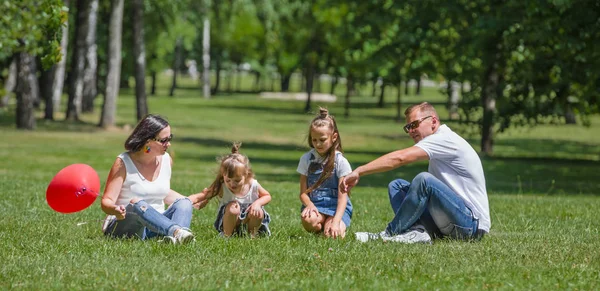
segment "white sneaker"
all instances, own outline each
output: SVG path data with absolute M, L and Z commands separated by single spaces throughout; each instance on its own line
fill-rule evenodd
M 398 235 L 389 235 L 384 232 L 381 237 L 383 241 L 388 242 L 395 242 L 411 244 L 416 243 L 426 243 L 431 244 L 431 238 L 429 234 L 425 231 L 419 230 L 410 230 Z
M 166 236 L 162 237 L 162 239 L 158 241 L 159 243 L 170 244 L 176 244 L 176 241 L 174 237 L 170 236 Z
M 173 239 L 175 244 L 186 244 L 195 240 L 194 236 L 189 229 L 185 228 L 180 228 L 174 236 Z
M 355 234 L 356 240 L 357 240 L 364 243 L 370 240 L 376 240 L 380 239 L 385 232 L 385 231 L 380 232 L 382 233 L 378 233 L 360 232 L 356 232 Z

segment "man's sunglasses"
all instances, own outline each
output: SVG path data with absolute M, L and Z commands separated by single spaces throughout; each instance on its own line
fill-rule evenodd
M 405 125 L 404 126 L 403 128 L 406 133 L 408 133 L 411 129 L 415 129 L 415 128 L 419 127 L 420 123 L 424 121 L 425 119 L 433 117 L 431 116 L 427 116 L 417 120 L 416 120 Z
M 173 134 L 169 135 L 171 136 L 161 139 L 159 139 L 155 137 L 156 138 L 152 138 L 152 140 L 156 141 L 164 145 L 169 142 L 173 139 Z

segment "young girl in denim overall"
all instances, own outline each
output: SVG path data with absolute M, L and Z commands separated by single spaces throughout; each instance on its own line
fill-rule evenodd
M 352 206 L 348 193 L 342 191 L 340 184 L 341 178 L 352 172 L 349 162 L 343 155 L 341 140 L 334 117 L 328 114 L 328 110 L 321 108 L 319 115 L 312 120 L 309 130 L 308 143 L 312 149 L 301 157 L 297 170 L 300 175 L 300 184 L 301 188 L 300 199 L 302 203 L 301 212 L 302 225 L 307 231 L 317 233 L 323 232 L 326 237 L 339 238 L 345 238 L 346 229 L 350 226 L 352 214 Z
M 221 159 L 220 169 L 215 180 L 210 187 L 198 194 L 199 209 L 206 205 L 207 201 L 215 197 L 219 196 L 219 205 L 215 222 L 214 227 L 222 236 L 229 237 L 234 234 L 243 235 L 247 231 L 253 238 L 258 234 L 263 234 L 270 236 L 271 233 L 269 228 L 270 216 L 263 207 L 270 202 L 271 198 L 270 193 L 261 186 L 255 179 L 247 157 L 239 153 L 239 148 L 241 144 L 234 144 L 232 148 L 232 153 L 226 156 Z

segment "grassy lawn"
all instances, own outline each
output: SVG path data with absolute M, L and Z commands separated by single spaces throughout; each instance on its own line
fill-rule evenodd
M 0 223 L 0 289 L 237 289 L 512 289 L 600 289 L 599 227 L 600 187 L 598 181 L 600 166 L 600 116 L 592 117 L 592 126 L 546 126 L 510 130 L 496 137 L 494 158 L 483 158 L 492 215 L 492 231 L 479 243 L 436 240 L 433 245 L 407 245 L 378 242 L 362 244 L 353 239 L 353 231 L 381 231 L 393 215 L 387 199 L 387 183 L 398 176 L 407 179 L 428 168 L 426 163 L 410 165 L 390 172 L 364 177 L 351 196 L 356 211 L 346 240 L 329 240 L 306 233 L 299 222 L 298 175 L 295 171 L 300 156 L 307 150 L 306 137 L 311 115 L 302 113 L 303 102 L 263 100 L 254 95 L 218 95 L 209 101 L 199 97 L 199 88 L 178 90 L 175 98 L 166 97 L 165 86 L 160 88 L 158 97 L 148 97 L 151 111 L 165 116 L 170 120 L 175 138 L 171 150 L 174 160 L 172 188 L 183 194 L 196 193 L 211 183 L 217 170 L 216 156 L 228 153 L 232 141 L 243 141 L 242 152 L 249 156 L 258 180 L 274 196 L 267 209 L 272 215 L 272 237 L 254 240 L 242 238 L 225 240 L 218 237 L 212 226 L 215 216 L 216 202 L 193 214 L 192 228 L 197 237 L 196 243 L 183 246 L 162 245 L 153 240 L 147 241 L 106 239 L 100 232 L 100 221 L 104 216 L 98 200 L 86 210 L 68 215 L 56 213 L 46 205 L 45 190 L 50 180 L 61 168 L 74 163 L 88 163 L 98 172 L 102 185 L 129 132 L 126 128 L 135 124 L 135 100 L 130 91 L 124 89 L 119 100 L 118 119 L 119 129 L 101 131 L 95 127 L 100 112 L 83 115 L 83 123 L 47 122 L 39 119 L 37 131 L 18 131 L 14 129 L 14 107 L 0 112 L 0 129 L 4 138 L 0 142 L 0 182 L 2 219 Z M 337 118 L 347 158 L 355 168 L 389 151 L 412 145 L 411 141 L 394 121 L 395 111 L 391 104 L 381 109 L 375 107 L 377 97 L 354 97 L 350 118 L 343 118 L 343 100 L 327 105 Z M 432 88 L 424 88 L 424 96 L 403 96 L 403 102 L 410 103 L 426 100 L 442 104 L 445 98 Z M 478 151 L 479 139 L 473 134 L 466 137 Z M 449 121 L 450 127 L 465 133 L 469 130 Z M 441 104 L 440 114 L 443 120 L 447 113 Z

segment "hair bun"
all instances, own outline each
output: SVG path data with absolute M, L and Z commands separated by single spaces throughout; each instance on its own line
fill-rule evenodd
M 321 118 L 326 118 L 328 115 L 328 109 L 320 107 L 319 110 L 319 114 Z
M 241 142 L 234 142 L 231 150 L 232 154 L 238 154 L 240 150 L 239 150 L 242 144 Z

